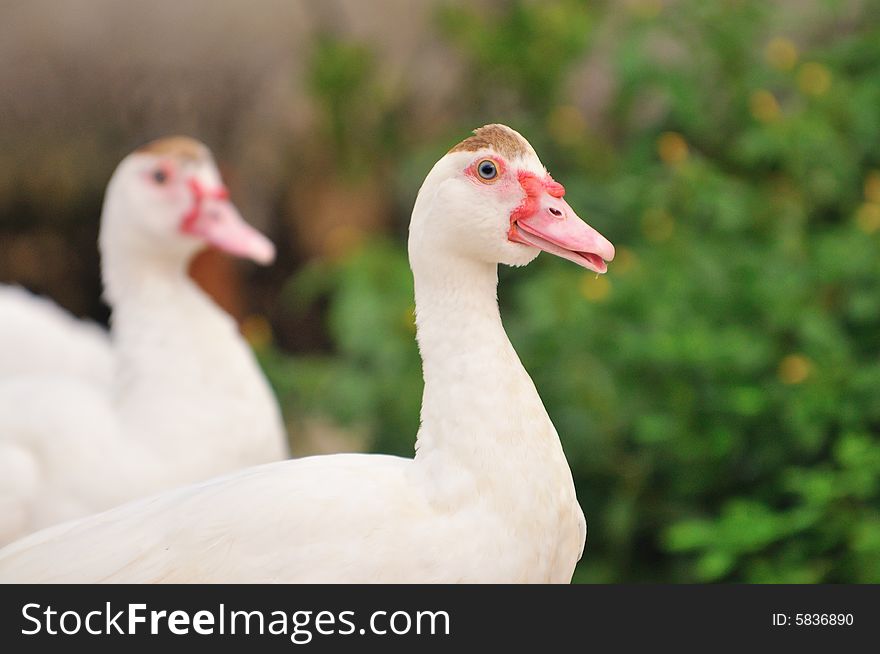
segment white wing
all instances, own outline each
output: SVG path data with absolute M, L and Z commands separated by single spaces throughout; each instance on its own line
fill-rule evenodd
M 0 543 L 9 542 L 41 527 L 115 506 L 136 495 L 148 471 L 154 472 L 157 466 L 153 458 L 136 444 L 120 439 L 116 416 L 108 394 L 103 389 L 78 379 L 30 376 L 0 381 Z
M 108 333 L 96 325 L 75 318 L 47 299 L 36 296 L 19 287 L 0 285 L 0 379 L 27 374 L 44 374 L 49 373 L 75 377 L 108 387 L 112 376 L 113 360 Z
M 290 582 L 417 582 L 514 581 L 527 567 L 527 557 L 492 511 L 476 499 L 471 507 L 449 511 L 430 505 L 421 490 L 410 460 L 387 456 L 346 454 L 302 459 L 269 464 L 135 502 L 93 516 L 46 529 L 0 550 L 0 580 L 7 582 Z

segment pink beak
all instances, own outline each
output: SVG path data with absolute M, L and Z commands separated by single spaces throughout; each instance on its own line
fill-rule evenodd
M 554 182 L 542 183 L 543 188 L 539 191 L 536 184 L 522 180 L 527 194 L 526 201 L 512 213 L 508 240 L 532 246 L 574 262 L 598 273 L 605 273 L 607 269 L 606 261 L 611 261 L 615 254 L 614 246 L 596 230 L 579 218 L 570 206 L 561 196 L 564 191 L 560 185 Z
M 245 221 L 235 207 L 228 199 L 228 193 L 225 188 L 213 190 L 205 190 L 195 180 L 189 183 L 194 195 L 195 203 L 191 211 L 185 216 L 181 225 L 181 231 L 199 238 L 222 251 L 235 256 L 247 258 L 265 266 L 275 259 L 275 248 L 271 241 Z

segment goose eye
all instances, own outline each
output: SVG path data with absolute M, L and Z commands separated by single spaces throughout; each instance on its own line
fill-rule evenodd
M 479 176 L 484 180 L 490 181 L 495 179 L 498 173 L 496 164 L 490 160 L 483 160 L 478 164 L 477 169 Z
M 164 184 L 168 178 L 168 174 L 165 170 L 160 168 L 155 170 L 152 174 L 154 181 L 159 184 Z

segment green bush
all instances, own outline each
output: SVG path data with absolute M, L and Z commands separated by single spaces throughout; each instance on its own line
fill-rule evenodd
M 576 2 L 510 2 L 484 13 L 457 4 L 441 13 L 441 28 L 479 82 L 461 112 L 459 138 L 478 123 L 508 120 L 530 137 L 577 211 L 617 245 L 619 255 L 603 278 L 544 254 L 526 270 L 501 270 L 500 294 L 505 324 L 561 435 L 591 529 L 576 581 L 880 582 L 880 22 L 877 2 L 864 2 L 860 15 L 838 20 L 836 3 L 817 4 L 793 34 L 782 29 L 791 19 L 757 0 L 660 3 L 645 0 L 598 12 Z M 299 306 L 325 300 L 334 351 L 328 356 L 289 360 L 273 354 L 266 366 L 293 409 L 371 427 L 376 451 L 410 454 L 417 427 L 421 379 L 412 323 L 412 286 L 402 237 L 368 244 L 343 261 L 315 264 L 291 282 L 289 300 Z M 595 55 L 610 63 L 615 87 L 601 121 L 592 124 L 574 104 L 573 72 L 583 58 Z M 498 114 L 488 89 L 509 99 Z M 454 136 L 436 148 L 437 158 L 456 140 Z

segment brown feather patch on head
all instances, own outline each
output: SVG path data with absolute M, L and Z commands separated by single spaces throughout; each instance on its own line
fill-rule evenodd
M 185 136 L 173 136 L 157 139 L 146 144 L 137 149 L 135 153 L 150 154 L 160 156 L 171 156 L 183 160 L 197 162 L 210 160 L 211 156 L 207 146 L 195 139 Z
M 474 130 L 473 135 L 464 140 L 449 150 L 449 153 L 464 151 L 469 152 L 474 152 L 484 149 L 491 149 L 506 158 L 513 159 L 537 154 L 527 140 L 514 130 L 504 125 L 498 124 L 490 124 Z

